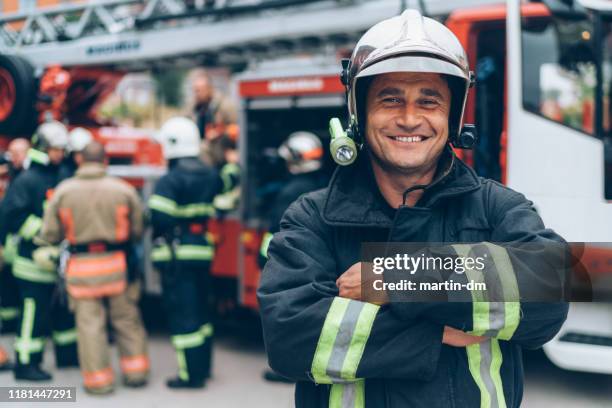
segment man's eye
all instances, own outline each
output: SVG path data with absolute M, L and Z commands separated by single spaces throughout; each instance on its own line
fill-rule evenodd
M 423 99 L 425 100 L 420 100 L 420 104 L 422 105 L 429 106 L 433 106 L 438 105 L 438 101 L 437 101 L 433 99 Z
M 389 97 L 383 99 L 383 102 L 389 104 L 397 104 L 401 103 L 401 99 L 396 97 Z

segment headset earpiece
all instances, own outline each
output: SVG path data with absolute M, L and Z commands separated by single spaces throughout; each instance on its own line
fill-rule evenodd
M 478 139 L 477 131 L 475 125 L 471 124 L 464 124 L 458 136 L 456 132 L 450 141 L 453 147 L 461 149 L 472 149 L 476 146 Z

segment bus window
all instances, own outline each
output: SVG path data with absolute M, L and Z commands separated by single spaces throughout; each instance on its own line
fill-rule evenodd
M 602 60 L 602 127 L 604 139 L 604 149 L 605 159 L 604 163 L 605 169 L 605 196 L 606 200 L 612 200 L 612 127 L 611 123 L 612 113 L 612 105 L 610 102 L 610 97 L 612 93 L 612 17 L 608 16 L 602 20 L 602 30 L 603 38 L 601 43 L 603 47 Z
M 561 20 L 557 18 L 524 18 L 522 24 L 522 55 L 523 105 L 525 109 L 546 118 L 591 135 L 594 133 L 594 94 L 596 79 L 595 59 L 591 47 L 592 23 L 586 19 L 576 20 Z
M 501 148 L 501 136 L 503 128 L 504 102 L 504 83 L 505 55 L 505 33 L 504 25 L 478 31 L 476 75 L 477 75 L 476 100 L 475 104 L 476 124 L 479 134 L 478 143 L 474 150 L 474 168 L 479 175 L 499 181 L 502 179 L 500 160 Z

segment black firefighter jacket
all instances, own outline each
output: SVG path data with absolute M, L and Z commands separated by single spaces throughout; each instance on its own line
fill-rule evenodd
M 368 161 L 363 157 L 352 166 L 338 169 L 327 188 L 303 196 L 288 209 L 281 222 L 281 230 L 272 238 L 258 293 L 269 365 L 279 373 L 297 381 L 295 399 L 296 407 L 469 407 L 520 407 L 523 388 L 522 348 L 538 348 L 557 334 L 567 315 L 567 303 L 472 302 L 392 303 L 383 306 L 339 298 L 335 280 L 354 263 L 360 262 L 361 242 L 440 242 L 449 243 L 516 242 L 563 243 L 562 238 L 546 228 L 530 202 L 523 195 L 490 180 L 480 178 L 447 148 L 442 158 L 439 173 L 415 207 L 390 208 L 376 186 Z M 441 344 L 444 325 L 487 337 L 483 343 L 459 348 Z
M 13 274 L 20 279 L 39 283 L 50 284 L 56 281 L 56 271 L 44 269 L 32 260 L 32 253 L 38 246 L 33 242 L 33 238 L 38 234 L 42 225 L 42 218 L 46 202 L 51 198 L 53 190 L 59 181 L 59 166 L 46 163 L 46 154 L 31 149 L 29 153 L 31 163 L 29 168 L 21 172 L 13 182 L 4 201 L 2 214 L 5 219 L 6 232 L 17 235 L 20 239 L 17 256 L 13 264 Z
M 207 264 L 213 260 L 214 248 L 212 240 L 207 233 L 207 220 L 216 214 L 213 204 L 214 197 L 222 192 L 223 184 L 218 172 L 194 157 L 170 160 L 169 171 L 156 184 L 154 193 L 148 201 L 154 238 L 157 238 L 152 253 L 153 260 L 158 267 L 163 269 L 167 265 L 176 261 L 183 266 L 197 266 L 203 263 Z

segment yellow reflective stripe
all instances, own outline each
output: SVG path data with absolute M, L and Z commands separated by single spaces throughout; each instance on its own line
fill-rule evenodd
M 266 232 L 263 237 L 260 249 L 260 255 L 266 258 L 268 258 L 268 254 L 267 254 L 270 243 L 271 242 L 273 238 L 273 234 L 269 232 Z
M 329 408 L 365 408 L 365 380 L 360 380 L 356 382 L 348 384 L 332 384 L 330 391 Z
M 213 207 L 220 210 L 225 211 L 230 211 L 236 208 L 239 200 L 240 192 L 241 191 L 237 188 L 228 191 L 220 194 L 214 197 L 213 203 Z
M 172 200 L 157 194 L 153 194 L 148 201 L 148 205 L 150 209 L 165 213 L 169 215 L 174 216 L 175 210 L 176 212 L 177 203 Z
M 182 349 L 193 348 L 198 347 L 204 344 L 205 340 L 205 336 L 200 329 L 198 331 L 186 334 L 176 335 L 171 336 L 171 340 L 173 344 L 176 349 Z
M 194 203 L 183 205 L 178 205 L 175 201 L 161 195 L 153 194 L 148 201 L 148 205 L 151 210 L 155 210 L 177 218 L 189 218 L 201 216 L 211 216 L 215 214 L 214 206 L 209 203 Z
M 206 245 L 179 245 L 176 249 L 176 254 L 177 260 L 204 260 L 208 261 L 213 259 L 214 253 L 214 247 Z M 152 261 L 158 262 L 171 261 L 172 256 L 170 249 L 167 245 L 155 247 L 152 252 Z
M 177 349 L 176 351 L 177 355 L 177 359 L 179 370 L 179 378 L 184 381 L 189 381 L 189 376 L 188 372 L 186 359 L 184 350 L 182 349 Z
M 15 307 L 3 307 L 5 308 L 0 308 L 0 319 L 5 320 L 11 320 L 17 318 L 19 315 L 19 309 Z
M 207 337 L 211 337 L 214 333 L 214 329 L 212 324 L 211 323 L 207 323 L 203 325 L 202 325 L 200 329 L 200 331 L 205 338 Z
M 18 237 L 11 234 L 7 234 L 4 245 L 4 249 L 2 253 L 4 261 L 8 264 L 12 264 L 14 260 L 17 255 L 17 247 Z
M 223 188 L 223 192 L 226 192 L 234 188 L 236 183 L 232 180 L 232 176 L 237 176 L 240 174 L 240 170 L 239 166 L 233 163 L 228 163 L 222 167 L 220 174 L 223 182 L 224 187 Z
M 481 398 L 480 408 L 505 408 L 506 404 L 500 370 L 503 359 L 498 340 L 494 338 L 489 338 L 483 342 L 467 346 L 466 351 L 470 373 L 479 389 Z M 488 302 L 487 291 L 472 291 L 473 309 L 473 329 L 470 333 L 476 335 L 484 335 L 491 337 L 490 333 L 499 333 L 504 331 L 507 324 L 512 326 L 515 323 L 507 321 L 509 317 L 506 313 L 508 303 L 520 304 L 516 302 Z M 478 282 L 484 282 L 483 271 L 466 268 L 468 279 Z M 471 245 L 453 245 L 458 255 L 464 257 L 469 257 Z M 492 330 L 491 321 L 503 320 L 503 327 L 501 331 Z M 493 258 L 496 267 L 508 267 L 502 263 L 498 265 L 499 259 Z
M 504 324 L 495 337 L 504 340 L 509 340 L 513 335 L 520 321 L 520 295 L 515 272 L 510 258 L 506 249 L 502 247 L 486 242 L 484 243 L 492 257 L 497 269 L 500 280 L 502 284 L 503 298 L 506 301 L 504 305 Z
M 49 158 L 47 154 L 39 150 L 32 148 L 31 147 L 28 151 L 28 158 L 33 162 L 35 162 L 39 164 L 46 165 L 49 163 Z
M 151 255 L 154 262 L 158 262 L 169 261 L 171 260 L 171 253 L 170 248 L 166 245 L 162 245 L 164 246 L 158 246 L 153 248 Z
M 41 283 L 55 283 L 57 277 L 54 270 L 43 269 L 33 261 L 24 257 L 16 256 L 13 266 L 13 275 L 18 278 L 25 280 Z
M 190 204 L 181 206 L 177 206 L 176 211 L 174 215 L 179 218 L 189 218 L 201 216 L 211 216 L 215 214 L 215 210 L 213 205 L 208 203 L 194 203 Z
M 18 235 L 26 239 L 31 240 L 38 232 L 42 226 L 42 221 L 41 217 L 31 214 L 24 222 L 18 232 Z
M 44 340 L 39 338 L 32 338 L 36 306 L 35 300 L 32 298 L 25 298 L 24 302 L 20 335 L 16 338 L 15 349 L 18 355 L 19 361 L 22 364 L 29 364 L 30 360 L 30 352 L 41 352 L 44 347 Z
M 53 342 L 57 345 L 61 346 L 71 344 L 77 342 L 77 331 L 75 328 L 63 331 L 54 331 L 52 334 Z
M 380 307 L 373 304 L 335 297 L 331 305 L 325 320 L 313 359 L 311 370 L 312 376 L 316 383 L 334 383 L 351 382 L 357 380 L 356 373 L 373 324 Z

